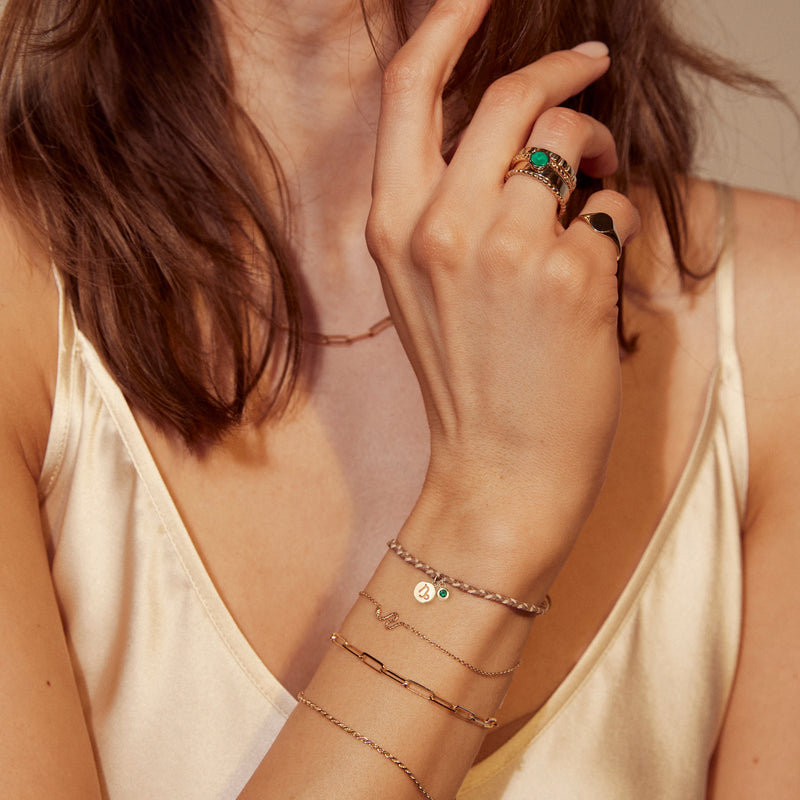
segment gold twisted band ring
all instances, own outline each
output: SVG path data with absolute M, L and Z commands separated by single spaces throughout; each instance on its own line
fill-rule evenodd
M 611 216 L 603 212 L 589 213 L 579 215 L 579 218 L 588 223 L 592 230 L 609 238 L 615 245 L 617 249 L 617 262 L 621 258 L 622 252 L 622 244 L 614 222 Z
M 525 147 L 516 154 L 512 160 L 504 180 L 507 181 L 512 175 L 519 174 L 527 175 L 534 178 L 544 184 L 554 195 L 559 205 L 559 217 L 564 213 L 569 198 L 576 185 L 576 177 L 574 169 L 563 157 L 552 151 L 543 148 Z

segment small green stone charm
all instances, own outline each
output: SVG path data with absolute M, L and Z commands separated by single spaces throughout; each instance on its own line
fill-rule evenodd
M 536 150 L 531 154 L 529 159 L 531 164 L 539 167 L 544 166 L 548 163 L 549 159 L 548 154 L 541 150 Z
M 448 598 L 450 593 L 448 592 L 450 591 L 443 587 L 438 590 L 437 594 L 440 599 L 446 599 Z

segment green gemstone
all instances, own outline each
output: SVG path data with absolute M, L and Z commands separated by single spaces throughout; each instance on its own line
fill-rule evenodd
M 547 164 L 549 160 L 549 157 L 547 153 L 541 150 L 538 150 L 533 152 L 530 156 L 529 160 L 532 165 L 541 167 Z
M 438 590 L 438 596 L 442 599 L 447 599 L 449 596 L 449 592 L 446 588 L 442 588 Z

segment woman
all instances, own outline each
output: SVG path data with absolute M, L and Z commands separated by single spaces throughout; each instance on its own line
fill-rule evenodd
M 8 1 L 4 13 L 4 222 L 2 270 L 2 625 L 3 797 L 455 797 L 535 797 L 789 797 L 798 784 L 796 580 L 800 414 L 792 319 L 800 289 L 796 203 L 684 180 L 691 154 L 690 116 L 673 81 L 678 63 L 713 74 L 723 68 L 678 41 L 651 1 L 580 5 L 447 0 L 389 8 L 349 2 L 225 2 L 53 3 Z M 623 343 L 617 337 L 617 268 L 624 246 Z M 441 92 L 464 47 L 454 91 Z M 398 52 L 394 26 L 414 33 Z M 372 47 L 393 59 L 382 71 Z M 583 173 L 574 193 L 569 164 Z

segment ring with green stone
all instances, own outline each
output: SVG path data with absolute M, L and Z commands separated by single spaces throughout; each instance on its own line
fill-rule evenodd
M 576 185 L 576 178 L 575 173 L 570 164 L 561 156 L 544 148 L 525 147 L 518 153 L 513 158 L 504 179 L 506 182 L 512 175 L 519 174 L 528 175 L 545 185 L 554 195 L 559 205 L 559 217 L 565 212 L 568 200 Z
M 509 172 L 522 168 L 528 168 L 535 171 L 547 168 L 556 171 L 567 184 L 571 193 L 576 187 L 576 173 L 567 160 L 558 154 L 545 148 L 533 147 L 525 147 L 514 156 L 509 167 Z

